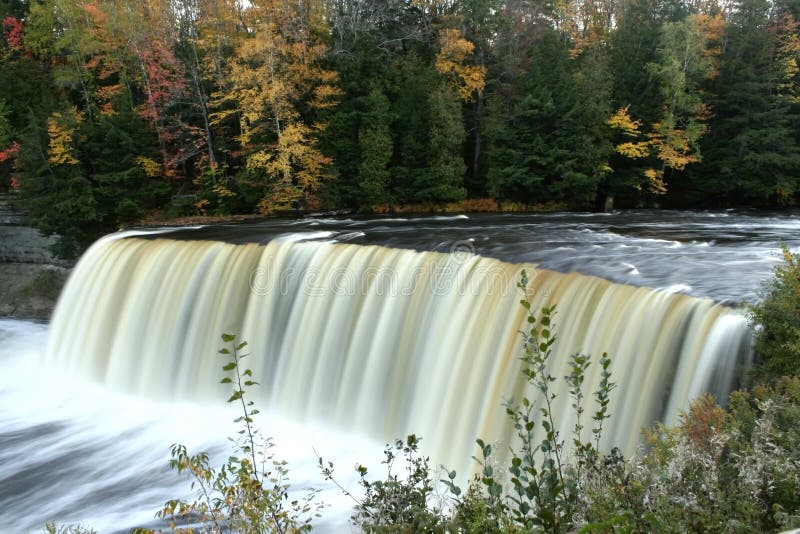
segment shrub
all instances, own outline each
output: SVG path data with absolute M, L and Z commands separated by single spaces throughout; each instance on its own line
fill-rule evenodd
M 784 262 L 774 268 L 774 277 L 765 285 L 763 300 L 752 308 L 751 319 L 758 326 L 755 341 L 755 349 L 759 358 L 758 363 L 751 373 L 753 379 L 757 384 L 772 381 L 782 376 L 795 376 L 800 374 L 800 257 L 783 247 Z
M 440 532 L 446 530 L 447 519 L 435 502 L 434 483 L 428 457 L 421 456 L 419 452 L 420 439 L 412 434 L 404 440 L 399 439 L 385 447 L 383 464 L 386 470 L 385 480 L 370 481 L 367 477 L 369 471 L 362 465 L 357 465 L 356 469 L 359 474 L 359 483 L 364 491 L 364 497 L 358 498 L 344 490 L 356 502 L 355 513 L 351 520 L 366 532 L 406 532 L 410 533 L 423 532 Z M 319 464 L 326 479 L 333 481 L 333 464 L 319 457 Z M 404 476 L 396 472 L 399 463 L 404 469 Z
M 731 396 L 728 413 L 719 407 L 710 395 L 702 396 L 695 401 L 674 429 L 658 425 L 647 433 L 647 451 L 628 460 L 613 455 L 595 469 L 588 471 L 582 486 L 584 490 L 578 510 L 583 532 L 771 532 L 800 527 L 800 378 L 784 378 L 774 387 L 759 387 L 750 392 L 736 392 Z

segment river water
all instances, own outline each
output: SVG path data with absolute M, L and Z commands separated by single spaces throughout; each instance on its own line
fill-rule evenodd
M 265 243 L 274 238 L 320 240 L 445 252 L 471 252 L 511 262 L 530 262 L 561 272 L 577 272 L 631 285 L 668 289 L 696 296 L 710 297 L 720 302 L 733 304 L 755 301 L 761 283 L 780 259 L 779 243 L 794 247 L 800 245 L 800 212 L 780 213 L 749 211 L 642 211 L 605 213 L 521 215 L 517 214 L 497 215 L 482 214 L 409 218 L 402 217 L 281 220 L 252 224 L 207 226 L 160 234 L 174 238 L 223 240 L 234 243 L 258 242 Z
M 215 459 L 226 459 L 229 449 L 224 436 L 233 434 L 232 419 L 238 414 L 215 404 L 167 402 L 126 396 L 42 364 L 48 325 L 6 318 L 0 326 L 0 532 L 38 531 L 47 520 L 89 525 L 101 532 L 123 532 L 134 526 L 157 526 L 152 514 L 168 498 L 191 495 L 187 481 L 167 470 L 170 443 L 181 442 L 194 451 L 209 450 Z M 744 212 L 641 212 L 605 214 L 487 215 L 404 218 L 278 220 L 255 224 L 158 231 L 160 237 L 222 240 L 238 243 L 251 242 L 321 240 L 448 252 L 471 252 L 512 262 L 532 262 L 546 268 L 598 276 L 620 283 L 653 287 L 738 305 L 756 299 L 762 282 L 779 260 L 779 243 L 795 248 L 800 246 L 800 214 Z M 347 531 L 348 500 L 322 481 L 317 471 L 314 450 L 337 463 L 341 481 L 352 488 L 357 480 L 351 468 L 357 461 L 374 466 L 380 462 L 381 444 L 320 426 L 309 428 L 270 414 L 258 422 L 277 442 L 276 455 L 289 461 L 291 482 L 300 493 L 312 487 L 324 490 L 319 499 L 331 504 L 316 523 L 324 531 Z

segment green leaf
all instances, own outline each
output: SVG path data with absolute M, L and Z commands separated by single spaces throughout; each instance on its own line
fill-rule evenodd
M 236 336 L 232 334 L 223 333 L 221 337 L 224 342 L 229 342 L 234 341 Z
M 236 368 L 236 364 L 235 362 L 231 362 L 222 367 L 223 371 L 230 371 Z

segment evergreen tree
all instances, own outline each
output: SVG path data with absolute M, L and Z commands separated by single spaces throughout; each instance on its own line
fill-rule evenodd
M 706 163 L 694 179 L 700 194 L 711 195 L 719 204 L 743 201 L 785 204 L 791 202 L 800 187 L 800 149 L 797 136 L 798 115 L 800 111 L 794 103 L 796 96 L 795 72 L 787 72 L 779 60 L 782 31 L 792 31 L 776 24 L 770 4 L 765 0 L 741 0 L 736 3 L 727 38 L 727 45 L 722 57 L 721 71 L 714 87 L 717 96 L 714 103 L 715 116 L 710 125 L 711 132 L 705 144 Z
M 458 0 L 455 5 L 465 37 L 474 45 L 474 60 L 476 65 L 485 69 L 485 83 L 492 83 L 497 75 L 494 48 L 492 41 L 497 38 L 500 28 L 499 10 L 502 2 L 498 0 Z M 486 89 L 476 94 L 474 100 L 467 104 L 464 115 L 465 129 L 467 131 L 466 150 L 468 170 L 465 185 L 468 193 L 472 196 L 486 196 L 485 132 L 486 124 Z
M 388 198 L 389 173 L 388 167 L 393 151 L 392 139 L 390 129 L 389 101 L 379 88 L 373 87 L 365 99 L 366 110 L 363 114 L 359 136 L 359 146 L 361 157 L 359 169 L 360 193 L 360 205 L 366 207 L 387 202 Z
M 610 39 L 610 68 L 613 82 L 612 105 L 614 110 L 625 110 L 625 115 L 645 129 L 657 121 L 663 107 L 659 86 L 656 79 L 649 73 L 647 65 L 656 61 L 660 27 L 663 21 L 662 12 L 657 3 L 650 0 L 626 0 L 622 5 L 618 24 Z M 629 135 L 616 136 L 615 143 L 642 143 L 635 153 L 637 157 L 631 157 L 631 153 L 619 150 L 609 158 L 610 171 L 600 186 L 600 195 L 608 200 L 609 207 L 614 204 L 614 199 L 622 199 L 622 204 L 638 204 L 643 196 L 644 171 L 647 166 L 648 153 L 644 130 L 640 137 L 633 138 Z
M 527 203 L 558 201 L 582 208 L 593 204 L 597 187 L 603 175 L 610 147 L 603 123 L 609 110 L 610 87 L 604 75 L 606 61 L 601 46 L 585 49 L 577 59 L 570 57 L 569 43 L 565 42 L 559 32 L 549 30 L 535 43 L 531 55 L 531 70 L 526 82 L 523 99 L 517 104 L 502 104 L 495 98 L 492 108 L 494 115 L 505 106 L 505 111 L 492 117 L 487 135 L 490 140 L 488 182 L 489 192 L 496 198 L 505 198 Z
M 611 85 L 608 75 L 608 60 L 605 46 L 600 44 L 586 47 L 577 58 L 572 60 L 571 91 L 564 90 L 563 98 L 555 141 L 559 151 L 567 155 L 556 163 L 556 176 L 550 187 L 552 197 L 574 208 L 587 209 L 594 205 L 599 187 L 608 170 L 607 164 L 612 148 L 609 141 L 609 135 L 604 123 L 611 110 Z
M 432 130 L 432 114 L 430 97 L 437 86 L 437 74 L 431 64 L 414 51 L 398 60 L 399 64 L 395 73 L 396 77 L 391 87 L 396 91 L 392 99 L 394 103 L 393 110 L 394 121 L 393 126 L 395 153 L 390 171 L 392 176 L 392 201 L 400 203 L 414 203 L 429 200 L 418 193 L 420 189 L 430 185 L 429 168 L 430 141 L 429 136 Z
M 47 130 L 42 129 L 33 118 L 22 136 L 20 160 L 22 203 L 35 225 L 45 235 L 59 235 L 54 251 L 62 257 L 74 257 L 98 237 L 140 217 L 148 210 L 161 206 L 169 199 L 170 185 L 161 178 L 158 165 L 154 173 L 147 162 L 157 156 L 154 134 L 145 121 L 133 113 L 130 105 L 120 104 L 120 113 L 108 116 L 100 114 L 92 124 L 84 118 L 70 116 L 68 111 L 55 112 L 47 121 Z
M 459 100 L 445 84 L 440 84 L 430 95 L 429 100 L 431 119 L 429 139 L 430 143 L 430 166 L 427 172 L 420 174 L 415 184 L 415 199 L 420 202 L 447 202 L 461 200 L 465 197 L 464 178 L 466 167 L 462 153 L 465 136 Z

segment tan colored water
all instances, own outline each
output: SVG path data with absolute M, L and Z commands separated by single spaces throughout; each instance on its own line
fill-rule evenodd
M 527 296 L 535 309 L 557 303 L 557 340 L 550 373 L 558 377 L 568 374 L 570 353 L 610 354 L 617 388 L 612 395 L 612 416 L 604 442 L 632 452 L 642 427 L 660 419 L 672 421 L 693 396 L 709 389 L 724 397 L 749 354 L 747 322 L 735 311 L 704 299 L 611 283 L 600 278 L 542 270 L 531 264 L 513 264 L 469 254 L 447 254 L 323 242 L 279 242 L 238 245 L 207 241 L 123 239 L 99 241 L 80 261 L 64 291 L 52 321 L 47 353 L 49 363 L 69 368 L 117 390 L 153 398 L 208 400 L 225 397 L 221 379 L 220 333 L 231 332 L 248 341 L 251 355 L 245 362 L 261 384 L 259 405 L 296 419 L 326 424 L 386 440 L 416 432 L 435 461 L 468 470 L 476 436 L 505 443 L 511 436 L 502 405 L 509 397 L 536 396 L 521 379 L 519 359 L 525 315 L 516 285 L 523 267 L 532 276 Z M 563 437 L 573 428 L 565 385 L 557 381 L 557 411 Z M 590 393 L 600 381 L 599 364 L 589 367 L 587 382 L 587 414 L 592 412 Z

